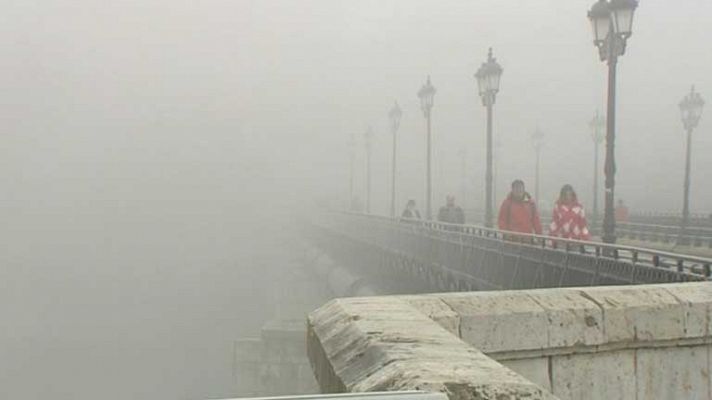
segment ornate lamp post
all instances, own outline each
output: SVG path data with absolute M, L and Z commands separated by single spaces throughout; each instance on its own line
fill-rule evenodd
M 598 206 L 599 194 L 599 190 L 598 186 L 599 180 L 599 148 L 605 137 L 603 131 L 605 120 L 597 111 L 596 114 L 589 123 L 589 127 L 591 128 L 591 136 L 594 146 L 594 160 L 593 205 L 592 203 L 593 211 L 591 224 L 593 228 L 596 228 L 599 220 L 599 210 Z
M 370 125 L 364 134 L 364 142 L 366 153 L 366 207 L 365 209 L 366 213 L 370 213 L 371 195 L 371 141 L 373 134 L 372 127 L 371 129 Z
M 624 54 L 627 40 L 631 36 L 634 12 L 638 4 L 637 0 L 598 0 L 587 13 L 592 24 L 594 36 L 594 45 L 598 48 L 601 61 L 606 61 L 608 65 L 608 90 L 605 170 L 605 212 L 603 224 L 603 243 L 616 243 L 615 231 L 614 200 L 615 174 L 615 155 L 614 151 L 615 133 L 615 107 L 616 69 L 618 58 Z
M 500 157 L 502 144 L 499 138 L 494 140 L 493 157 L 493 201 L 495 205 L 499 204 L 497 196 L 498 190 L 498 186 L 500 170 L 500 163 L 499 159 Z
M 397 143 L 396 134 L 399 128 L 400 120 L 402 115 L 402 111 L 396 101 L 388 114 L 392 135 L 393 142 L 392 151 L 392 171 L 391 194 L 391 210 L 390 208 L 391 217 L 395 217 L 396 213 L 395 209 L 396 197 L 396 149 Z
M 693 85 L 690 93 L 679 103 L 683 125 L 687 133 L 686 154 L 683 203 L 682 216 L 678 244 L 689 244 L 689 239 L 686 234 L 687 229 L 689 222 L 689 198 L 690 180 L 691 158 L 691 146 L 692 132 L 697 126 L 701 117 L 704 102 L 700 94 L 696 92 Z
M 493 182 L 492 125 L 492 111 L 499 88 L 501 75 L 503 70 L 492 54 L 491 47 L 488 52 L 488 57 L 487 61 L 483 63 L 475 74 L 478 84 L 479 94 L 483 103 L 487 110 L 487 144 L 486 177 L 485 225 L 488 227 L 493 227 Z
M 426 84 L 423 85 L 417 94 L 421 103 L 421 107 L 427 122 L 427 130 L 426 181 L 426 218 L 430 220 L 432 217 L 432 208 L 431 204 L 432 200 L 431 163 L 431 111 L 433 106 L 434 96 L 436 89 L 431 85 L 430 76 L 428 76 Z
M 535 201 L 538 202 L 540 201 L 540 156 L 541 150 L 544 144 L 545 135 L 538 127 L 532 135 L 531 139 L 536 153 L 535 178 Z

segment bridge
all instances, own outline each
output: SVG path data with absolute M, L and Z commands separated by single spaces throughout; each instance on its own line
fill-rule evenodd
M 367 282 L 395 284 L 406 296 L 341 299 L 330 302 L 309 315 L 307 350 L 321 392 L 400 390 L 432 390 L 446 393 L 451 400 L 498 399 L 630 399 L 709 398 L 712 388 L 708 353 L 712 342 L 710 278 L 711 259 L 636 247 L 558 239 L 537 235 L 522 235 L 474 225 L 454 225 L 431 221 L 408 221 L 373 215 L 335 212 L 323 214 L 307 227 L 314 243 L 355 274 L 365 278 L 354 281 L 361 290 Z
M 523 235 L 472 225 L 453 225 L 431 221 L 407 221 L 372 215 L 334 212 L 324 214 L 310 225 L 310 234 L 315 243 L 336 259 L 363 275 L 375 277 L 379 280 L 393 280 L 407 286 L 407 292 L 414 293 L 516 289 L 700 281 L 709 279 L 712 259 L 635 247 L 580 241 L 558 239 L 537 235 Z
M 708 351 L 712 348 L 712 285 L 708 284 L 712 259 L 635 247 L 558 239 L 537 235 L 521 235 L 475 225 L 455 225 L 429 221 L 412 221 L 359 213 L 324 212 L 302 224 L 307 241 L 301 263 L 306 276 L 289 282 L 313 282 L 321 286 L 319 300 L 322 305 L 310 314 L 307 321 L 291 319 L 264 327 L 261 340 L 236 341 L 236 377 L 244 382 L 260 382 L 252 393 L 290 394 L 401 390 L 441 391 L 452 400 L 509 399 L 630 399 L 709 398 L 712 388 Z M 314 378 L 306 376 L 310 363 Z

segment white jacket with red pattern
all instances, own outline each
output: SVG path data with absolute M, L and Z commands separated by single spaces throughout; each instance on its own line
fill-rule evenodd
M 558 237 L 566 239 L 583 240 L 590 240 L 590 233 L 588 228 L 584 210 L 581 204 L 576 201 L 569 203 L 565 203 L 557 201 L 552 213 L 552 220 L 549 229 L 549 236 Z

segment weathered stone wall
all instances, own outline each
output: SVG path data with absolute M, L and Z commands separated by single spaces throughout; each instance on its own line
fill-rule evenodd
M 355 370 L 376 374 L 386 362 L 399 363 L 404 367 L 387 386 L 409 388 L 433 380 L 440 383 L 430 387 L 447 392 L 454 398 L 479 398 L 466 391 L 456 396 L 448 384 L 456 380 L 466 388 L 483 367 L 488 373 L 504 366 L 537 385 L 527 386 L 518 381 L 499 380 L 502 385 L 512 384 L 518 388 L 544 388 L 537 396 L 546 396 L 548 392 L 562 399 L 710 399 L 712 384 L 710 380 L 710 350 L 712 343 L 712 283 L 686 283 L 678 284 L 439 294 L 342 300 L 330 303 L 313 313 L 309 319 L 309 351 L 313 366 L 318 359 L 329 364 L 332 375 L 315 372 L 323 390 L 373 390 Z M 407 314 L 403 302 L 427 319 L 410 316 L 410 325 L 398 325 L 396 340 L 418 343 L 413 352 L 393 347 L 391 336 L 383 337 L 396 321 L 407 319 L 404 315 L 392 316 L 390 311 L 397 303 L 401 314 Z M 464 349 L 477 349 L 477 357 L 465 359 L 442 356 L 437 364 L 432 360 L 443 343 L 454 346 L 459 343 L 461 354 L 472 354 Z M 425 356 L 431 365 L 438 365 L 435 379 L 431 370 L 416 369 L 417 381 L 405 379 L 412 372 L 404 360 L 405 355 L 415 365 L 417 357 Z M 435 342 L 427 336 L 433 325 L 431 321 L 451 335 L 448 341 L 440 337 Z M 492 369 L 480 359 L 483 355 L 499 364 Z M 336 386 L 322 385 L 322 379 L 340 381 Z M 466 377 L 456 374 L 462 368 L 469 368 Z M 323 353 L 320 359 L 315 352 L 320 345 Z M 368 354 L 377 354 L 381 358 L 363 358 Z M 363 364 L 348 364 L 357 359 Z
M 564 399 L 632 399 L 711 398 L 710 365 L 708 355 L 711 342 L 712 283 L 687 283 L 678 284 L 558 289 L 431 295 L 412 297 L 408 300 L 428 313 L 441 325 L 486 354 Z
M 496 362 L 473 347 L 468 345 L 402 299 L 395 297 L 371 297 L 334 300 L 310 315 L 308 329 L 308 353 L 322 392 L 413 390 L 439 391 L 447 393 L 452 400 L 481 399 L 555 399 L 547 391 Z

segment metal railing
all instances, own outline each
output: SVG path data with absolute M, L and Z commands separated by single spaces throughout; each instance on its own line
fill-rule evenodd
M 646 224 L 670 226 L 679 226 L 682 218 L 682 214 L 675 212 L 638 212 L 630 213 L 629 218 L 629 222 Z M 694 227 L 703 227 L 712 228 L 712 217 L 710 214 L 696 213 L 691 213 L 689 217 L 689 226 Z
M 635 240 L 666 243 L 675 243 L 680 242 L 692 247 L 707 247 L 712 248 L 712 219 L 701 214 L 690 215 L 690 225 L 686 228 L 685 235 L 680 236 L 680 215 L 672 213 L 638 213 L 630 216 L 630 222 L 616 222 L 616 235 L 620 238 L 626 238 Z M 476 210 L 467 210 L 468 221 L 481 221 L 484 214 Z M 589 221 L 589 228 L 593 234 L 600 235 L 601 221 Z M 550 213 L 541 211 L 541 215 L 544 227 L 549 224 L 545 223 L 550 219 Z
M 696 227 L 688 227 L 685 231 L 685 235 L 680 236 L 680 226 L 634 223 L 627 222 L 625 223 L 617 223 L 616 230 L 618 237 L 636 240 L 667 243 L 672 243 L 681 242 L 693 247 L 707 247 L 712 248 L 712 228 Z
M 334 213 L 329 218 L 340 220 L 338 224 L 343 229 L 354 229 L 360 238 L 366 240 L 370 238 L 379 243 L 407 252 L 420 253 L 420 258 L 431 257 L 424 248 L 432 245 L 424 241 L 410 240 L 410 245 L 405 245 L 406 239 L 415 237 L 435 239 L 447 242 L 451 245 L 462 246 L 478 241 L 478 246 L 485 244 L 491 248 L 507 249 L 505 256 L 525 253 L 531 250 L 547 250 L 540 257 L 560 260 L 561 268 L 568 269 L 570 260 L 575 258 L 580 264 L 597 269 L 602 265 L 614 266 L 617 270 L 624 267 L 631 275 L 631 282 L 635 282 L 638 275 L 657 271 L 666 276 L 657 277 L 654 281 L 673 281 L 706 280 L 711 276 L 712 259 L 704 257 L 669 252 L 639 247 L 607 244 L 599 242 L 562 239 L 543 235 L 515 233 L 476 225 L 458 225 L 432 221 L 404 220 L 372 215 L 347 213 Z

